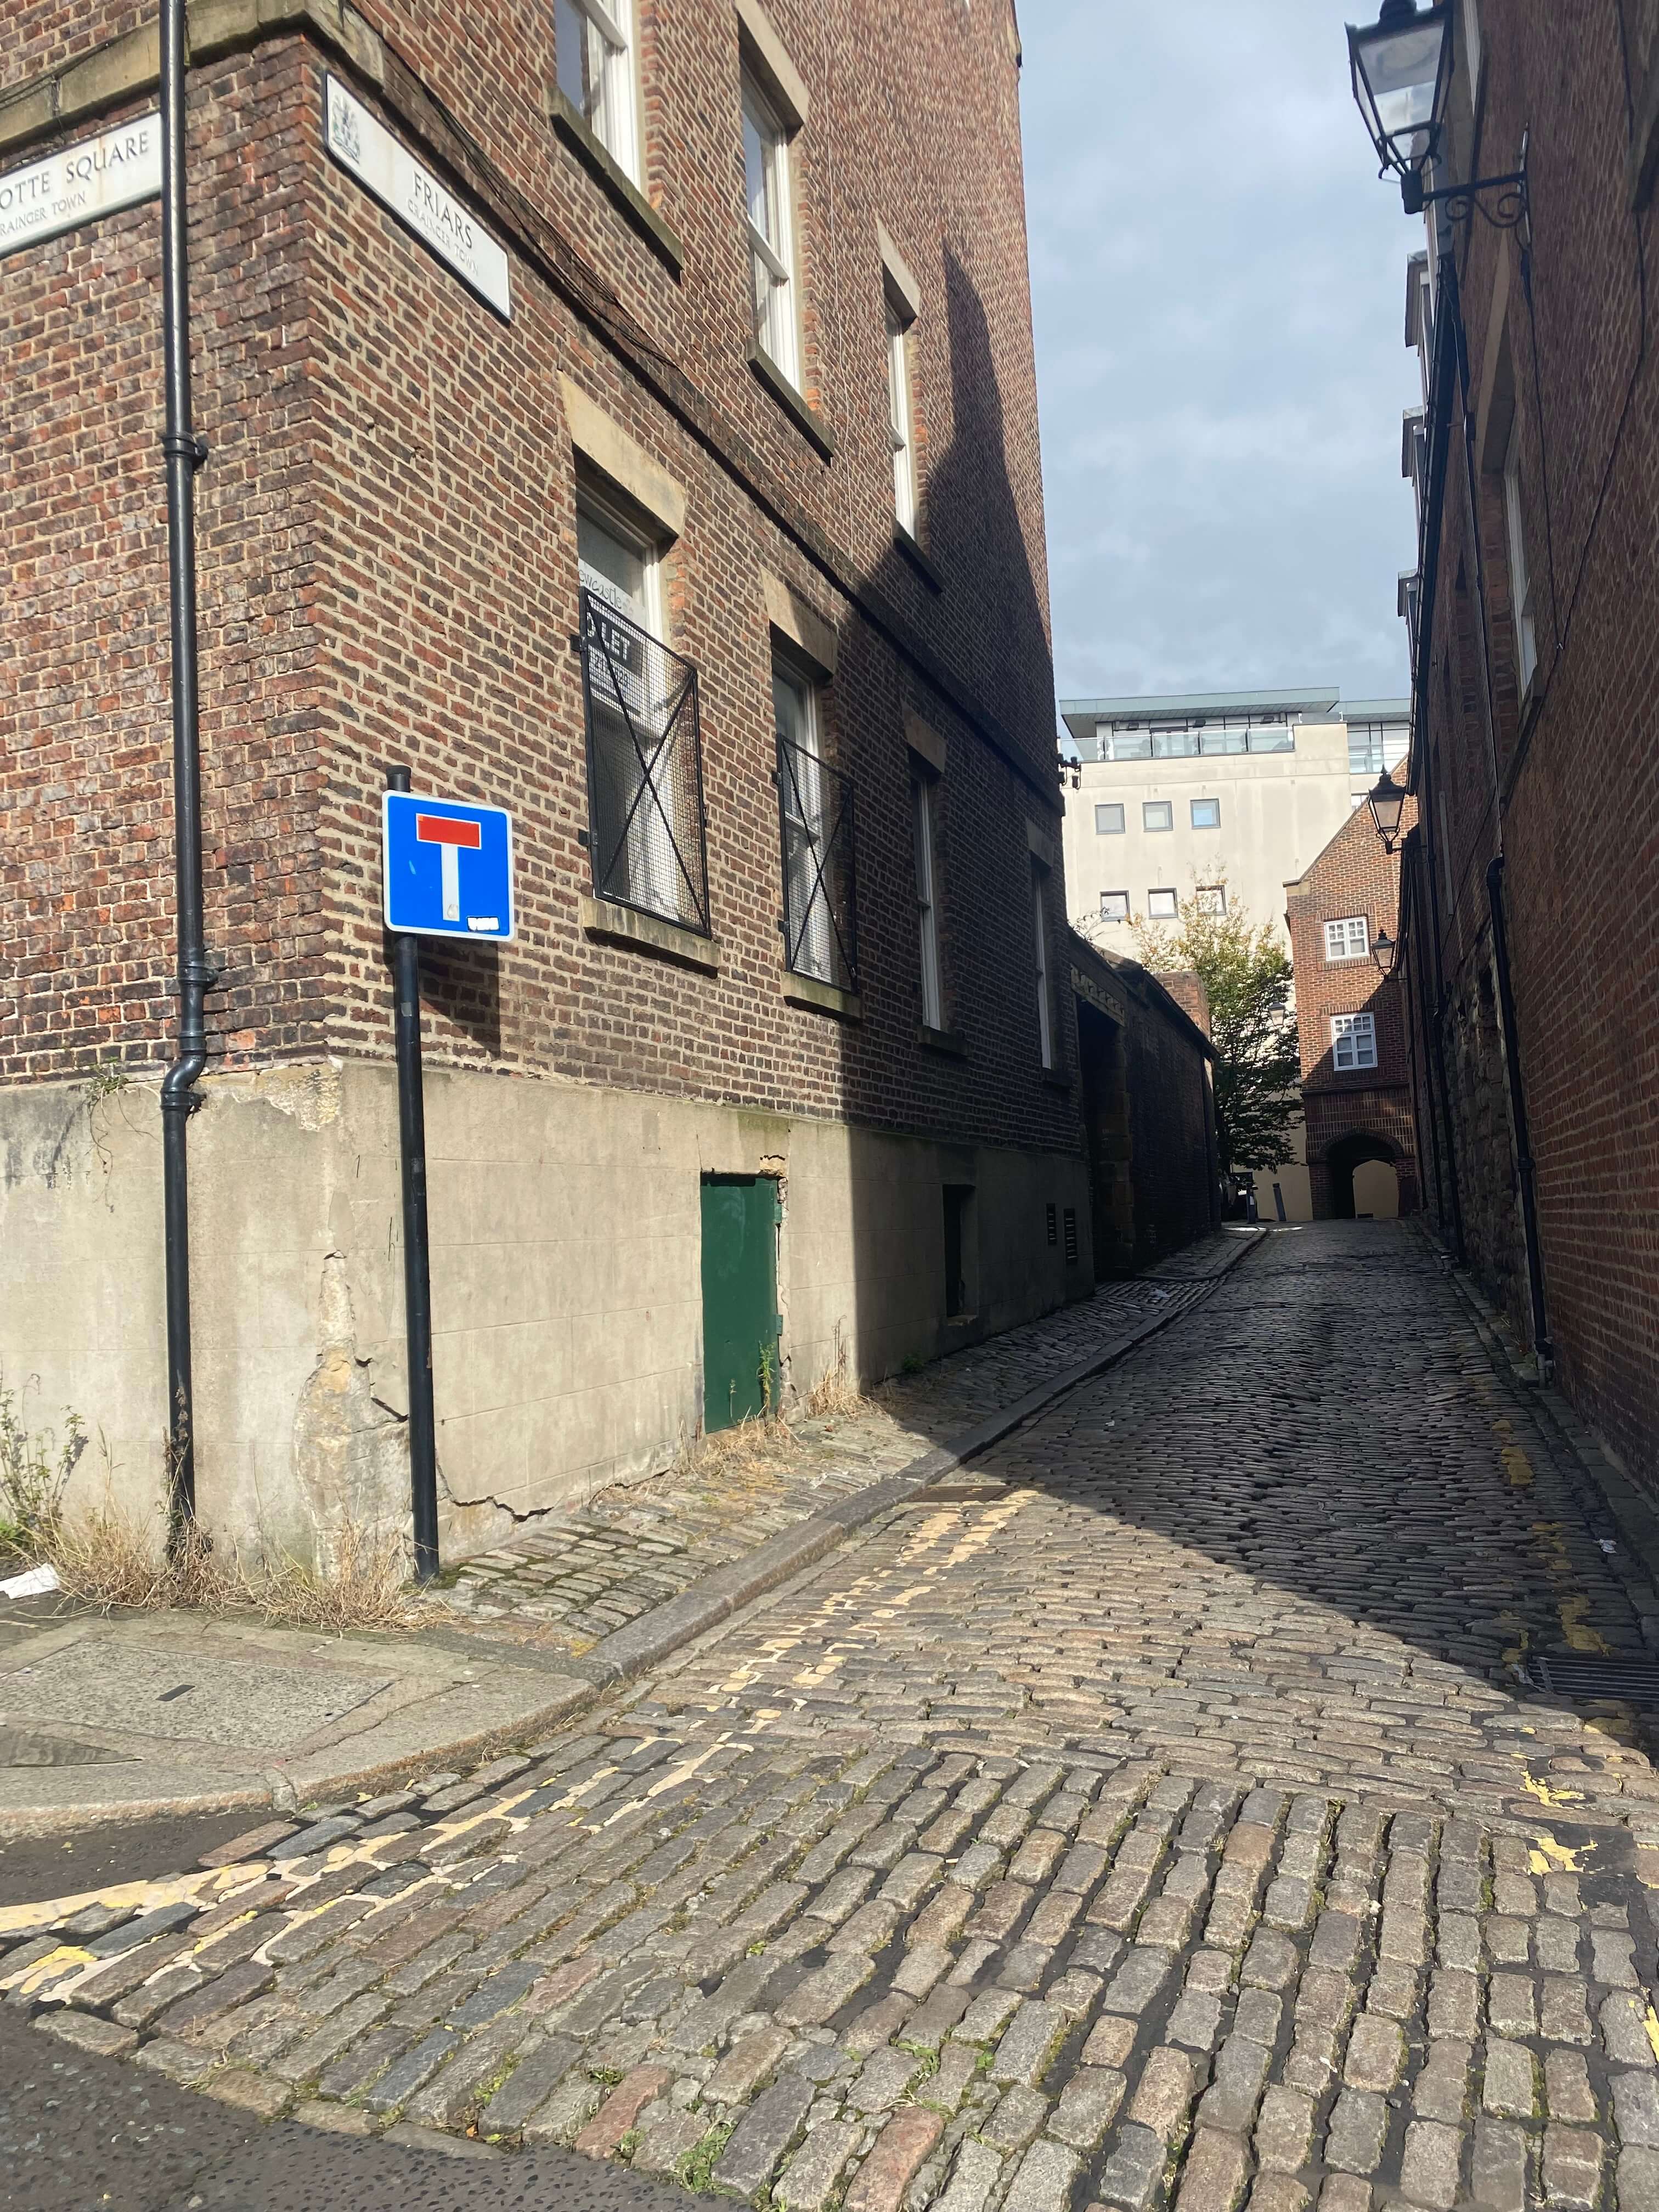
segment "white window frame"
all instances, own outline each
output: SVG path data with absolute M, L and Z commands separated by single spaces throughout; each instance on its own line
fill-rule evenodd
M 1221 804 L 1219 798 L 1216 797 L 1194 797 L 1189 800 L 1189 826 L 1194 830 L 1219 830 L 1221 824 L 1220 812 Z M 1197 811 L 1200 806 L 1214 808 L 1214 821 L 1200 823 L 1197 817 Z
M 1376 1069 L 1378 1064 L 1375 1019 L 1370 1012 L 1334 1015 L 1330 1019 L 1333 1064 L 1337 1072 L 1364 1072 Z
M 910 336 L 915 319 L 887 293 L 884 296 L 890 418 L 889 426 L 893 459 L 895 517 L 899 526 L 912 538 L 916 537 L 919 506 L 911 378 Z
M 634 184 L 640 184 L 638 109 L 633 0 L 556 0 L 556 64 L 560 88 L 608 155 Z M 565 76 L 567 33 L 574 31 L 584 41 L 580 80 L 586 80 L 597 50 L 599 65 L 594 74 L 595 92 L 590 103 L 573 95 Z
M 1036 977 L 1039 1030 L 1040 1062 L 1044 1070 L 1051 1070 L 1054 1065 L 1053 1031 L 1044 878 L 1047 871 L 1034 859 L 1031 866 L 1032 901 L 1035 930 Z
M 789 128 L 751 70 L 744 68 L 741 83 L 746 213 L 750 255 L 752 314 L 755 343 L 790 385 L 799 386 L 799 351 L 796 301 L 793 190 Z M 750 138 L 753 133 L 763 209 L 775 236 L 755 222 L 755 161 L 751 161 Z
M 944 1027 L 938 916 L 934 783 L 925 773 L 913 770 L 912 790 L 913 837 L 919 941 L 922 1026 L 937 1030 Z
M 1142 815 L 1143 832 L 1146 834 L 1168 834 L 1173 832 L 1173 802 L 1169 800 L 1146 800 L 1142 802 Z M 1160 810 L 1169 817 L 1165 821 L 1155 822 L 1150 818 L 1153 811 Z
M 1147 896 L 1147 914 L 1149 921 L 1174 921 L 1179 919 L 1179 900 L 1177 892 L 1172 886 L 1149 890 Z M 1169 902 L 1167 910 L 1160 910 L 1155 907 L 1154 902 L 1166 899 Z
M 1125 891 L 1103 891 L 1100 894 L 1101 904 L 1100 918 L 1105 921 L 1127 923 L 1131 918 L 1128 892 Z M 1121 910 L 1115 911 L 1109 910 L 1108 901 L 1121 902 Z
M 1225 917 L 1227 910 L 1225 885 L 1196 885 L 1193 896 L 1194 910 L 1197 915 L 1217 918 Z
M 1126 809 L 1121 802 L 1097 802 L 1094 808 L 1095 834 L 1102 836 L 1126 835 L 1127 828 Z M 1101 817 L 1103 814 L 1116 814 L 1116 823 L 1103 826 Z
M 1521 483 L 1520 446 L 1520 413 L 1518 405 L 1511 426 L 1502 473 L 1512 613 L 1516 646 L 1518 690 L 1523 699 L 1530 688 L 1537 664 L 1536 632 L 1532 605 L 1532 585 L 1527 561 Z
M 1323 925 L 1326 963 L 1330 963 L 1367 958 L 1370 952 L 1368 919 L 1364 916 L 1351 916 L 1325 921 Z

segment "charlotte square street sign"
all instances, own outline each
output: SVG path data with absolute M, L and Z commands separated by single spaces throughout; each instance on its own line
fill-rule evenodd
M 161 188 L 161 134 L 158 114 L 153 112 L 92 138 L 81 141 L 28 166 L 0 175 L 0 256 L 159 194 Z
M 504 810 L 390 790 L 383 793 L 384 917 L 386 927 L 395 933 L 507 942 L 514 936 L 511 816 Z

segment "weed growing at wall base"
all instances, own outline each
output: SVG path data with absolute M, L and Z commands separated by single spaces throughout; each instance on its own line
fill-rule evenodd
M 0 1552 L 34 1554 L 47 1542 L 61 1522 L 63 1494 L 86 1443 L 85 1424 L 76 1412 L 65 1408 L 62 1439 L 53 1428 L 29 1429 L 25 1414 L 30 1389 L 38 1389 L 38 1377 L 29 1376 L 19 1391 L 5 1386 L 3 1369 L 0 1369 Z

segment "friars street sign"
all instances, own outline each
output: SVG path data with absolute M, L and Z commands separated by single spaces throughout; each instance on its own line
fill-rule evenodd
M 509 264 L 506 252 L 465 204 L 453 196 L 336 77 L 326 77 L 326 137 L 330 152 L 504 319 L 511 316 Z

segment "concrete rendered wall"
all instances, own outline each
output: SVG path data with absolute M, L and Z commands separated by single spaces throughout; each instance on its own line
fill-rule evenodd
M 548 1079 L 431 1070 L 426 1083 L 443 1546 L 455 1557 L 500 1540 L 520 1516 L 662 1468 L 697 1431 L 702 1412 L 699 1178 L 705 1173 L 775 1173 L 783 1185 L 779 1276 L 786 1393 L 803 1397 L 844 1346 L 853 1378 L 864 1382 L 1058 1305 L 1091 1283 L 1086 1237 L 1075 1267 L 1045 1241 L 1046 1204 L 1087 1209 L 1086 1174 L 1079 1158 L 930 1140 Z M 408 1513 L 402 1270 L 394 1077 L 374 1064 L 325 1062 L 210 1079 L 191 1128 L 199 1511 L 219 1538 L 325 1559 L 344 1520 L 404 1528 Z M 73 1407 L 95 1438 L 77 1465 L 70 1499 L 159 1513 L 165 1484 L 159 1112 L 151 1083 L 99 1095 L 70 1084 L 0 1092 L 0 1365 L 9 1385 L 39 1376 L 29 1408 L 37 1425 Z M 980 1250 L 995 1257 L 970 1320 L 945 1322 L 942 1182 L 975 1184 Z
M 1121 763 L 1083 761 L 1080 789 L 1066 791 L 1064 858 L 1070 916 L 1079 927 L 1097 920 L 1103 890 L 1127 890 L 1133 913 L 1144 916 L 1150 888 L 1174 888 L 1184 902 L 1194 885 L 1226 881 L 1231 905 L 1256 923 L 1271 922 L 1289 950 L 1284 921 L 1285 883 L 1297 878 L 1349 817 L 1352 805 L 1346 725 L 1297 725 L 1295 751 Z M 1188 805 L 1194 798 L 1218 798 L 1222 812 L 1219 830 L 1194 830 Z M 1142 827 L 1141 806 L 1146 800 L 1170 801 L 1174 829 L 1149 834 Z M 1094 808 L 1100 802 L 1124 805 L 1124 832 L 1097 834 Z M 1133 951 L 1129 932 L 1124 928 L 1122 951 Z
M 1273 1188 L 1277 1182 L 1285 1203 L 1286 1221 L 1306 1224 L 1315 1218 L 1310 1173 L 1306 1162 L 1306 1124 L 1298 1118 L 1286 1133 L 1292 1150 L 1292 1158 L 1275 1168 L 1251 1170 L 1257 1197 L 1259 1217 L 1266 1224 L 1279 1218 Z

